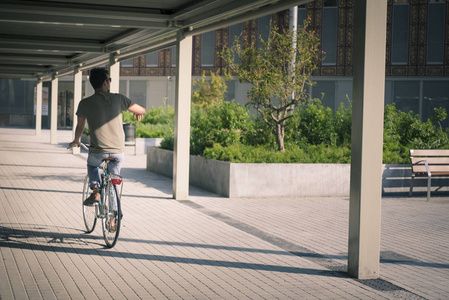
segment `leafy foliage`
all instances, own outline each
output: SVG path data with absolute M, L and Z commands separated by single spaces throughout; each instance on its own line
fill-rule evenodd
M 146 113 L 141 122 L 137 122 L 137 120 L 133 118 L 133 113 L 125 110 L 122 114 L 124 123 L 132 123 L 136 124 L 136 136 L 139 138 L 163 138 L 173 134 L 174 126 L 174 109 L 170 106 L 164 107 L 153 108 Z
M 192 95 L 192 101 L 195 105 L 206 109 L 211 106 L 216 105 L 223 101 L 225 93 L 227 92 L 227 86 L 225 80 L 229 78 L 229 77 L 226 73 L 224 77 L 217 75 L 213 72 L 211 72 L 209 81 L 206 77 L 204 72 L 200 80 L 193 80 L 193 86 L 197 87 Z
M 447 116 L 445 108 L 435 108 L 435 116 L 423 122 L 420 120 L 419 116 L 411 111 L 406 113 L 397 109 L 395 105 L 386 105 L 384 116 L 384 147 L 383 157 L 384 163 L 409 163 L 409 149 L 441 149 L 449 147 L 449 132 L 447 128 L 444 132 L 441 125 L 435 126 L 431 121 L 442 122 Z
M 221 101 L 218 105 L 212 106 L 207 110 L 200 107 L 192 107 L 191 134 L 191 154 L 196 155 L 202 155 L 203 151 L 208 147 L 212 147 L 215 142 L 224 146 L 240 143 L 242 137 L 242 133 L 246 131 L 250 117 L 248 109 L 232 102 L 225 102 Z

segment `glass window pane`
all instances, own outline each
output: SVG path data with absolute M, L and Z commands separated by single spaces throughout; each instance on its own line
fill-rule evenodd
M 262 38 L 265 41 L 267 41 L 269 37 L 270 29 L 271 14 L 258 19 L 258 36 Z M 257 42 L 257 46 L 260 47 L 260 39 L 258 39 Z
M 146 66 L 149 67 L 158 67 L 158 51 L 154 52 L 153 52 L 146 55 Z
M 177 55 L 177 48 L 178 47 L 174 46 L 171 49 L 171 65 L 172 67 L 176 67 Z
M 297 19 L 297 23 L 298 27 L 302 27 L 305 20 L 307 16 L 306 13 L 306 9 L 305 5 L 300 5 L 302 6 L 298 6 Z
M 119 83 L 119 93 L 124 95 L 127 96 L 128 96 L 127 85 L 127 80 L 120 80 Z
M 404 65 L 408 63 L 408 50 L 409 28 L 409 4 L 394 4 L 393 7 L 392 32 L 392 39 L 391 62 L 394 65 Z
M 213 31 L 202 34 L 201 37 L 202 41 L 201 42 L 201 66 L 206 67 L 212 67 L 214 66 L 215 56 L 215 33 L 216 32 Z
M 423 81 L 423 116 L 422 120 L 426 120 L 431 117 L 435 115 L 434 108 L 444 107 L 448 113 L 449 111 L 449 81 Z M 447 119 L 442 122 L 442 126 L 449 127 L 449 120 Z
M 130 80 L 130 86 L 129 84 L 130 91 L 130 93 L 129 91 L 131 101 L 132 101 L 143 106 L 143 107 L 147 107 L 147 102 L 146 104 L 147 96 L 147 81 L 137 80 Z
M 229 27 L 229 47 L 232 47 L 236 39 L 242 38 L 243 29 L 243 25 L 242 23 L 238 23 L 240 24 L 233 25 Z
M 133 63 L 134 59 L 129 59 L 119 62 L 121 63 L 121 67 L 133 67 Z
M 13 80 L 7 79 L 0 79 L 0 114 L 8 114 L 10 113 L 9 104 L 9 90 L 10 82 Z
M 417 114 L 419 114 L 419 109 L 420 87 L 420 81 L 395 81 L 393 87 L 394 90 L 393 95 L 393 101 L 396 105 L 397 108 L 407 113 L 410 111 L 412 111 Z
M 243 23 L 241 23 L 234 25 L 230 26 L 229 31 L 229 47 L 232 47 L 236 39 L 242 39 L 243 27 Z M 235 59 L 234 63 L 236 64 L 240 64 L 241 62 L 240 57 L 236 56 Z
M 323 55 L 324 61 L 323 59 L 322 65 L 336 65 L 337 59 L 337 42 L 338 8 L 336 7 L 324 7 L 323 10 L 322 33 L 322 49 L 325 53 Z
M 313 87 L 312 92 L 312 98 L 316 98 L 320 99 L 323 106 L 328 107 L 329 107 L 334 110 L 335 108 L 335 81 L 317 81 L 317 85 Z
M 445 23 L 445 3 L 439 2 L 432 2 L 434 3 L 429 3 L 428 12 L 427 42 L 427 47 L 426 56 L 428 64 L 443 64 L 444 56 L 444 45 Z

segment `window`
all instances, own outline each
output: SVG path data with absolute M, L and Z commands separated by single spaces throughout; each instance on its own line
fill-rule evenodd
M 121 67 L 133 67 L 133 63 L 134 59 L 126 59 L 128 60 L 121 61 Z
M 177 48 L 178 47 L 174 46 L 171 49 L 171 65 L 172 67 L 176 67 L 177 55 Z
M 443 107 L 449 112 L 449 81 L 423 81 L 423 107 L 422 120 L 425 121 L 429 118 L 435 115 L 435 108 Z M 449 123 L 447 119 L 442 122 L 442 126 L 448 127 Z
M 270 29 L 271 14 L 258 19 L 258 36 L 262 38 L 265 41 L 267 41 L 269 37 Z M 257 43 L 257 47 L 261 47 L 260 40 L 258 37 Z
M 306 13 L 306 6 L 304 5 L 299 5 L 297 11 L 297 25 L 298 27 L 302 27 L 305 20 L 307 16 Z
M 321 100 L 322 104 L 326 107 L 330 107 L 331 109 L 335 110 L 335 89 L 336 91 L 335 81 L 317 81 L 317 85 L 312 88 L 312 98 L 317 98 Z
M 120 80 L 119 83 L 119 93 L 125 95 L 129 98 L 128 91 L 128 81 L 126 80 Z
M 323 55 L 323 60 L 322 65 L 336 65 L 337 59 L 337 37 L 338 15 L 338 9 L 337 4 L 335 0 L 326 0 L 324 3 L 322 22 L 322 49 L 325 53 Z
M 146 55 L 146 67 L 158 67 L 158 51 L 154 52 L 153 52 Z
M 405 112 L 413 111 L 416 115 L 420 113 L 420 81 L 394 81 L 393 88 L 393 101 L 398 109 Z
M 445 24 L 445 3 L 433 0 L 429 3 L 428 10 L 428 16 L 427 39 L 427 45 L 426 58 L 427 64 L 443 64 L 444 56 L 444 46 Z
M 148 81 L 144 80 L 130 80 L 129 83 L 129 98 L 134 102 L 144 107 L 148 107 L 147 102 L 146 104 L 147 98 L 147 87 Z
M 229 31 L 229 45 L 227 45 L 231 48 L 233 45 L 236 39 L 242 38 L 243 28 L 243 24 L 241 23 L 239 24 L 238 24 L 230 26 Z M 240 64 L 241 62 L 241 61 L 240 57 L 236 56 L 235 59 L 234 63 L 236 64 Z
M 409 29 L 409 4 L 402 1 L 396 1 L 393 5 L 392 32 L 392 39 L 391 62 L 392 65 L 406 65 L 408 62 L 408 51 Z
M 232 47 L 233 45 L 235 40 L 240 38 L 241 40 L 242 36 L 241 37 L 243 30 L 243 25 L 242 23 L 238 23 L 240 24 L 233 25 L 229 27 L 229 45 L 227 46 Z
M 212 32 L 208 32 L 201 35 L 201 66 L 204 67 L 212 67 L 214 66 L 215 58 L 215 31 L 210 31 Z

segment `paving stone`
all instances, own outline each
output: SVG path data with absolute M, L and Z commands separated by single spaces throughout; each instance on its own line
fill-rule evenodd
M 30 129 L 0 128 L 0 211 L 0 299 L 62 299 L 70 297 L 76 299 L 359 299 L 449 299 L 449 201 L 447 197 L 437 197 L 428 202 L 423 198 L 383 198 L 382 203 L 382 221 L 380 279 L 369 281 L 354 280 L 346 275 L 349 200 L 345 198 L 253 198 L 227 199 L 192 186 L 188 202 L 171 200 L 172 179 L 145 171 L 146 157 L 127 155 L 122 171 L 125 181 L 122 199 L 124 217 L 118 244 L 112 249 L 105 249 L 100 221 L 92 234 L 85 234 L 82 216 L 81 191 L 86 169 L 87 152 L 75 155 L 65 148 L 71 140 L 72 131 L 58 131 L 58 145 L 49 145 L 49 131 L 44 129 L 39 137 Z

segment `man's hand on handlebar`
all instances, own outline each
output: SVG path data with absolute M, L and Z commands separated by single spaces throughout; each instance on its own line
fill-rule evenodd
M 69 145 L 69 147 L 73 148 L 74 147 L 78 147 L 78 149 L 81 145 L 81 142 L 79 141 L 72 141 Z

